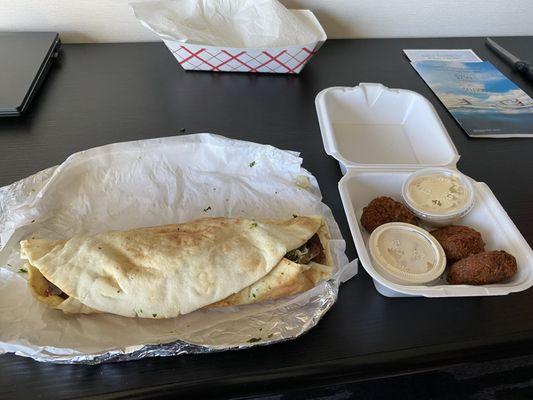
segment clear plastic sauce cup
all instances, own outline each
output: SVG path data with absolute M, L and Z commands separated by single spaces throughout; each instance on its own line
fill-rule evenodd
M 463 217 L 473 208 L 474 202 L 474 191 L 473 186 L 468 178 L 456 170 L 445 168 L 426 168 L 411 174 L 404 182 L 402 188 L 402 196 L 407 206 L 417 217 L 431 225 L 439 226 L 448 225 L 458 220 Z
M 373 231 L 369 240 L 369 249 L 376 269 L 380 274 L 396 283 L 408 285 L 419 285 L 429 283 L 439 278 L 444 271 L 446 264 L 446 258 L 443 248 L 436 239 L 425 230 L 415 225 L 397 222 L 392 222 L 380 226 Z

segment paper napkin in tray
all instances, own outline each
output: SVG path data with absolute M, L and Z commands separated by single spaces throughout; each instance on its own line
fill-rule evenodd
M 193 44 L 227 47 L 246 48 L 280 47 L 307 44 L 325 40 L 325 34 L 317 20 L 310 11 L 302 10 L 289 10 L 275 0 L 165 0 L 161 1 L 148 1 L 131 3 L 136 17 L 148 28 L 163 38 Z

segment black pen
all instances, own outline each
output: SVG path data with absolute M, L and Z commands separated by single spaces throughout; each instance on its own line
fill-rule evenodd
M 521 60 L 489 38 L 487 38 L 486 42 L 489 48 L 490 48 L 507 63 L 513 67 L 513 69 L 517 71 L 523 75 L 529 80 L 533 80 L 533 65 L 523 60 Z

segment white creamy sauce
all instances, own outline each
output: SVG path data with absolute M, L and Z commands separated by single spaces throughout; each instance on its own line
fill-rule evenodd
M 468 200 L 467 191 L 459 178 L 452 175 L 432 174 L 419 177 L 410 182 L 408 188 L 408 194 L 411 200 L 420 211 L 424 211 L 432 213 L 448 213 L 461 208 L 465 206 Z
M 436 262 L 436 255 L 430 242 L 422 235 L 417 232 L 413 231 L 391 229 L 382 233 L 377 244 L 378 250 L 381 256 L 389 267 L 397 269 L 407 273 L 420 274 L 430 271 L 434 266 Z

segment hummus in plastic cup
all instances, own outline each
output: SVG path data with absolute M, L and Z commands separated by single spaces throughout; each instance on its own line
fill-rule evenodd
M 474 191 L 473 186 L 468 178 L 456 170 L 445 168 L 427 168 L 416 172 L 410 175 L 403 184 L 402 189 L 402 196 L 408 208 L 420 219 L 432 225 L 442 226 L 447 225 L 465 216 L 472 208 L 474 204 Z
M 418 285 L 430 283 L 440 277 L 444 271 L 446 264 L 446 257 L 443 249 L 436 239 L 425 230 L 415 225 L 397 222 L 392 222 L 380 226 L 373 231 L 369 240 L 369 248 L 374 264 L 375 269 L 382 275 L 395 283 L 407 285 Z

